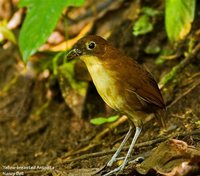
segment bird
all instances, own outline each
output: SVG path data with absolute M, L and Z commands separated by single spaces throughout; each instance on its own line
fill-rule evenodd
M 148 115 L 153 113 L 160 123 L 161 125 L 165 126 L 166 106 L 160 90 L 155 80 L 151 74 L 142 66 L 138 62 L 132 58 L 128 56 L 118 49 L 114 47 L 107 41 L 101 37 L 96 35 L 88 35 L 78 40 L 78 41 L 68 53 L 66 57 L 70 60 L 78 58 L 84 62 L 88 70 L 94 84 L 99 94 L 108 106 L 109 106 L 116 111 L 127 116 L 130 124 L 129 130 L 118 149 L 107 164 L 109 167 L 113 165 L 127 141 L 133 133 L 135 128 L 135 133 L 134 135 L 128 151 L 122 164 L 116 168 L 105 175 L 106 176 L 119 172 L 123 171 L 128 162 L 130 156 L 134 146 L 142 130 L 144 120 Z

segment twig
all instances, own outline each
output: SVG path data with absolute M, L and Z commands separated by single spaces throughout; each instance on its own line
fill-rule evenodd
M 170 72 L 165 75 L 161 80 L 159 84 L 159 86 L 161 89 L 170 81 L 174 78 L 176 74 L 183 70 L 188 64 L 190 61 L 190 60 L 194 58 L 200 50 L 200 42 L 199 45 L 198 43 L 194 49 L 193 49 L 191 53 L 190 53 L 177 65 L 172 68 Z
M 161 137 L 159 138 L 144 142 L 136 144 L 135 147 L 136 148 L 144 147 L 157 144 L 170 138 L 179 137 L 184 137 L 190 135 L 190 136 L 193 135 L 199 135 L 200 133 L 200 129 L 190 132 L 180 132 L 172 135 L 166 136 Z M 79 161 L 95 157 L 99 157 L 107 155 L 112 154 L 116 151 L 116 149 L 112 149 L 110 150 L 99 152 L 98 152 L 82 155 L 82 156 L 71 159 L 63 160 L 60 162 L 63 164 L 72 162 L 77 161 Z M 128 150 L 129 146 L 125 147 L 124 146 L 123 151 L 124 151 Z
M 176 54 L 172 55 L 163 55 L 162 58 L 166 60 L 172 60 L 176 59 L 180 57 L 180 54 Z
M 200 84 L 200 81 L 197 82 L 197 83 L 193 85 L 190 89 L 187 90 L 174 100 L 172 103 L 167 106 L 167 108 L 170 108 L 175 104 L 181 99 L 188 94 Z

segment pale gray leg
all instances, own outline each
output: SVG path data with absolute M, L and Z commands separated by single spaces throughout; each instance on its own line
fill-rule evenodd
M 136 131 L 133 139 L 130 146 L 127 154 L 122 164 L 123 165 L 121 165 L 108 173 L 103 176 L 108 176 L 112 174 L 123 170 L 127 163 L 129 156 L 130 156 L 134 146 L 141 132 L 142 128 L 138 127 L 136 127 Z
M 118 155 L 119 155 L 125 144 L 131 135 L 132 133 L 133 127 L 131 126 L 130 125 L 129 130 L 126 135 L 119 147 L 115 153 L 112 157 L 111 159 L 107 164 L 107 166 L 112 166 L 112 165 L 116 160 Z
M 141 132 L 142 128 L 138 127 L 136 127 L 136 131 L 133 139 L 130 146 L 127 154 L 124 161 L 123 162 L 120 169 L 122 171 L 126 165 L 129 157 L 130 157 L 131 153 L 136 142 Z

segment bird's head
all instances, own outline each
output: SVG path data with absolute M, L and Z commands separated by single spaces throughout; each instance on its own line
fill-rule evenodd
M 95 57 L 97 58 L 101 58 L 101 56 L 103 56 L 106 51 L 107 41 L 102 38 L 98 36 L 93 35 L 89 35 L 89 36 L 84 37 L 79 40 L 75 45 L 71 51 L 67 54 L 67 58 L 70 60 L 78 57 L 79 58 L 85 62 L 87 62 L 87 58 Z

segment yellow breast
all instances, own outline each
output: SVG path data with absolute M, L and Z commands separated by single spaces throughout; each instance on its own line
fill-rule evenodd
M 114 78 L 114 73 L 112 73 L 106 69 L 105 69 L 104 65 L 100 62 L 98 58 L 94 56 L 81 56 L 80 59 L 84 61 L 86 65 L 91 76 L 95 86 L 98 92 L 104 101 L 112 108 L 116 110 L 120 110 L 123 105 L 123 99 L 120 95 L 116 86 L 116 81 Z

